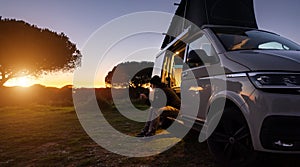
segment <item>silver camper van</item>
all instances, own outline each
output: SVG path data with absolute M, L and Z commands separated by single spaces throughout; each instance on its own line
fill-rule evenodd
M 175 13 L 193 22 L 198 26 L 197 31 L 184 23 L 172 22 L 169 31 L 169 35 L 176 31 L 178 34 L 166 36 L 161 52 L 156 58 L 153 75 L 159 75 L 164 83 L 181 95 L 182 108 L 177 118 L 183 124 L 193 124 L 193 128 L 201 131 L 203 127 L 208 121 L 211 108 L 221 111 L 220 119 L 209 135 L 207 141 L 210 151 L 218 161 L 227 163 L 232 166 L 249 164 L 255 157 L 257 151 L 277 153 L 300 153 L 300 110 L 299 106 L 300 100 L 300 46 L 293 42 L 277 34 L 257 29 L 253 8 L 252 0 L 243 1 L 245 6 L 249 8 L 250 13 L 242 13 L 246 10 L 236 10 L 235 0 L 230 1 L 229 7 L 235 7 L 231 12 L 240 12 L 247 17 L 241 18 L 242 20 L 229 21 L 225 19 L 219 21 L 217 17 L 204 15 L 215 10 L 220 12 L 215 15 L 225 16 L 216 7 L 225 7 L 221 4 L 227 1 L 211 1 L 183 0 Z M 196 113 L 188 108 L 198 102 L 198 107 Z M 198 22 L 194 15 L 201 16 Z M 200 9 L 207 12 L 201 15 Z M 206 6 L 200 3 L 207 2 Z M 222 88 L 224 82 L 226 89 Z M 183 30 L 178 32 L 178 27 Z M 217 106 L 224 103 L 222 107 Z M 222 8 L 223 12 L 228 11 Z M 237 4 L 242 2 L 237 0 Z M 228 17 L 232 18 L 229 13 Z M 248 19 L 248 22 L 243 22 Z

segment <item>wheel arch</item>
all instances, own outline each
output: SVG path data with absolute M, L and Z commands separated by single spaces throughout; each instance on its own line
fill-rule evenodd
M 225 101 L 224 110 L 226 106 L 227 107 L 234 107 L 240 111 L 244 119 L 245 120 L 250 131 L 251 139 L 252 137 L 252 142 L 255 141 L 253 133 L 254 133 L 252 127 L 249 125 L 251 125 L 250 120 L 250 110 L 246 102 L 242 97 L 241 95 L 236 95 L 238 94 L 230 92 L 226 91 L 228 92 L 219 93 L 218 95 L 212 96 L 213 97 L 209 100 L 209 104 L 207 110 L 207 116 L 209 113 L 210 109 L 213 104 L 219 103 Z M 252 144 L 254 144 L 253 142 Z
M 228 91 L 222 91 L 217 94 L 213 95 L 209 100 L 209 103 L 206 110 L 207 115 L 209 111 L 211 106 L 216 103 L 220 103 L 220 101 L 225 101 L 225 106 L 223 107 L 235 107 L 241 111 L 244 117 L 247 121 L 248 124 L 248 120 L 247 118 L 249 115 L 250 111 L 246 101 L 245 100 L 241 95 L 234 92 Z

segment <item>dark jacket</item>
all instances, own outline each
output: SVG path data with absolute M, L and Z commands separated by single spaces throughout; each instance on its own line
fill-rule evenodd
M 170 88 L 166 86 L 162 86 L 160 87 L 156 88 L 155 87 L 154 92 L 155 90 L 154 95 L 153 101 L 150 101 L 151 105 L 156 108 L 162 108 L 160 107 L 170 106 L 175 108 L 179 110 L 180 109 L 181 101 L 180 99 L 174 91 Z

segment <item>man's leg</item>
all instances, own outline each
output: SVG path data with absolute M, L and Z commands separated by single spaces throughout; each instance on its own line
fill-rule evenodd
M 142 130 L 137 136 L 138 137 L 144 137 L 150 130 L 151 123 L 154 117 L 153 116 L 154 109 L 152 108 L 150 108 L 148 115 L 148 117 L 143 129 Z
M 161 110 L 160 119 L 159 126 L 163 129 L 167 129 L 168 127 L 172 125 L 173 121 L 173 119 L 176 119 L 179 113 L 179 110 L 171 106 L 168 106 L 161 108 L 162 112 Z
M 160 118 L 161 109 L 156 108 L 152 108 L 152 112 L 151 119 L 148 131 L 146 134 L 146 136 L 151 136 L 155 135 L 155 133 L 157 129 L 159 124 Z

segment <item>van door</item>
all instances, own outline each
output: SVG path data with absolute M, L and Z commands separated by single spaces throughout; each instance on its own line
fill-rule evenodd
M 219 60 L 216 52 L 212 44 L 203 33 L 189 44 L 186 54 L 185 62 L 187 66 L 183 69 L 182 76 L 182 82 L 181 86 L 182 96 L 182 117 L 189 120 L 194 121 L 196 120 L 204 122 L 206 118 L 206 112 L 208 105 L 209 99 L 211 95 L 212 91 L 211 82 L 210 83 L 211 76 L 208 69 L 212 67 L 217 64 L 218 64 Z

